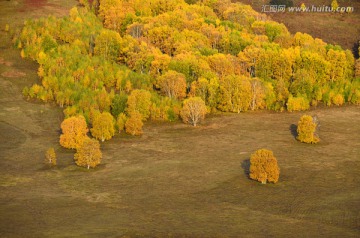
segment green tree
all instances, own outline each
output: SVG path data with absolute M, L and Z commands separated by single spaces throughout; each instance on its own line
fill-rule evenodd
M 279 177 L 280 173 L 280 169 L 278 165 L 277 161 L 272 151 L 265 149 L 260 149 L 251 155 L 250 160 L 250 177 L 251 179 L 256 180 L 262 183 L 262 184 L 266 184 L 266 182 L 271 182 L 275 183 L 278 182 Z

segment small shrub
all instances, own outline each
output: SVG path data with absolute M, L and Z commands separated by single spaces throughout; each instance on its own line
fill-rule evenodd
M 56 155 L 54 148 L 50 147 L 52 148 L 49 148 L 46 152 L 45 156 L 46 160 L 46 162 L 52 165 L 56 165 L 57 164 Z

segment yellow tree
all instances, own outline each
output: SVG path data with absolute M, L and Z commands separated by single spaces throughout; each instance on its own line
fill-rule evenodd
M 143 127 L 142 116 L 139 112 L 135 111 L 131 113 L 130 117 L 126 120 L 125 127 L 126 133 L 132 135 L 140 135 L 143 133 L 142 128 Z
M 124 113 L 120 113 L 118 116 L 116 124 L 118 129 L 119 133 L 122 131 L 124 131 L 126 122 L 128 118 L 127 117 Z
M 339 5 L 337 1 L 338 0 L 332 0 L 331 7 L 332 7 L 332 11 L 334 12 L 338 9 Z
M 183 107 L 180 113 L 180 115 L 184 123 L 188 123 L 194 125 L 192 126 L 197 126 L 197 125 L 200 121 L 204 119 L 207 112 L 207 109 L 204 101 L 199 97 L 191 97 L 183 101 Z
M 141 114 L 142 118 L 142 120 L 146 120 L 150 116 L 151 96 L 150 92 L 146 90 L 139 90 L 137 89 L 132 91 L 128 98 L 127 103 L 127 114 L 131 116 L 134 112 L 137 112 Z
M 186 80 L 184 75 L 175 71 L 171 70 L 170 70 L 158 78 L 158 84 L 161 90 L 164 94 L 170 98 L 181 99 L 185 97 L 186 95 Z
M 230 75 L 221 80 L 220 84 L 219 109 L 223 111 L 234 112 L 240 113 L 242 111 L 246 111 L 249 109 L 252 98 L 252 91 L 251 84 L 249 78 L 242 76 Z
M 62 134 L 60 137 L 60 145 L 66 148 L 73 149 L 75 149 L 82 145 L 88 131 L 88 130 L 85 118 L 82 116 L 74 116 L 66 119 L 61 123 Z
M 316 124 L 313 120 L 313 118 L 309 115 L 303 115 L 300 119 L 298 123 L 297 130 L 298 135 L 297 138 L 300 141 L 306 143 L 317 143 L 321 140 L 315 135 L 317 125 Z
M 278 181 L 280 173 L 280 169 L 278 165 L 277 161 L 272 151 L 265 149 L 260 149 L 251 155 L 250 160 L 250 178 L 254 180 L 256 180 L 262 183 L 262 184 L 266 184 L 266 182 L 271 182 L 275 183 Z
M 86 137 L 81 147 L 78 148 L 76 154 L 75 152 L 74 159 L 75 161 L 78 166 L 86 167 L 87 169 L 96 167 L 101 161 L 102 157 L 102 153 L 100 149 L 100 144 L 97 140 Z
M 104 60 L 117 60 L 119 53 L 121 45 L 121 38 L 118 32 L 105 29 L 101 31 L 100 35 L 96 37 L 95 44 L 94 53 L 97 55 L 101 56 Z
M 45 156 L 46 158 L 46 162 L 52 165 L 56 165 L 57 161 L 56 159 L 56 155 L 55 151 L 53 147 L 49 148 L 46 152 Z
M 95 117 L 92 124 L 93 124 L 93 128 L 91 129 L 91 133 L 96 139 L 100 139 L 103 142 L 110 139 L 114 136 L 115 132 L 114 123 L 114 119 L 112 115 L 108 112 L 103 112 L 96 116 Z

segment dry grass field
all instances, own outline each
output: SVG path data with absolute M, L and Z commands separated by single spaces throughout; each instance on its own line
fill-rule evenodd
M 38 81 L 35 62 L 20 59 L 19 51 L 11 47 L 9 34 L 1 31 L 0 68 L 0 237 L 316 237 L 360 237 L 360 177 L 360 106 L 353 106 L 316 108 L 306 113 L 318 115 L 321 123 L 320 136 L 322 140 L 318 145 L 308 145 L 297 142 L 294 137 L 294 128 L 302 113 L 283 113 L 263 112 L 217 115 L 207 118 L 205 123 L 196 128 L 179 123 L 148 123 L 145 127 L 144 135 L 140 137 L 118 135 L 110 141 L 102 144 L 104 158 L 101 166 L 91 171 L 77 167 L 73 162 L 73 151 L 62 149 L 58 143 L 62 113 L 56 106 L 26 101 L 21 96 L 22 87 Z M 250 154 L 260 148 L 272 149 L 278 160 L 281 171 L 279 183 L 263 185 L 248 179 L 249 161 Z M 0 24 L 14 16 L 14 27 L 26 17 L 47 14 L 45 8 L 17 13 L 11 12 L 17 8 L 7 6 L 13 2 L 0 1 L 0 7 L 4 12 Z M 44 164 L 44 153 L 48 147 L 54 147 L 58 156 L 58 167 L 50 168 Z M 49 1 L 51 5 L 46 6 L 60 9 L 56 14 L 63 14 L 74 2 Z M 18 1 L 19 7 L 24 6 L 22 1 Z

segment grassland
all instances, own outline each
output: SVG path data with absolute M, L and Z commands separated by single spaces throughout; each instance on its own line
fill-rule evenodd
M 110 141 L 102 144 L 104 156 L 103 164 L 95 170 L 88 171 L 75 166 L 72 159 L 73 152 L 59 147 L 60 123 L 64 116 L 56 106 L 24 101 L 21 95 L 22 88 L 37 81 L 36 64 L 20 58 L 18 50 L 11 48 L 9 33 L 1 32 L 1 42 L 6 42 L 0 49 L 0 140 L 0 237 L 360 237 L 360 191 L 359 187 L 360 155 L 360 106 L 350 106 L 312 109 L 306 113 L 319 116 L 321 123 L 320 136 L 322 140 L 318 145 L 307 145 L 297 142 L 294 137 L 294 127 L 302 113 L 283 113 L 261 112 L 212 116 L 200 127 L 195 128 L 178 123 L 147 123 L 143 137 L 119 135 Z M 252 152 L 263 147 L 273 150 L 278 160 L 281 170 L 280 183 L 263 185 L 248 179 L 249 156 Z M 52 169 L 43 163 L 45 150 L 51 146 L 55 147 L 58 157 L 58 166 Z M 32 10 L 14 15 L 13 25 L 19 24 L 27 15 L 38 14 Z M 0 7 L 7 9 L 5 17 L 10 17 L 13 8 L 6 8 L 8 2 L 2 1 Z M 60 15 L 71 5 L 69 1 L 65 7 L 53 1 L 54 6 L 61 8 Z M 43 8 L 37 10 L 39 15 L 47 13 Z

